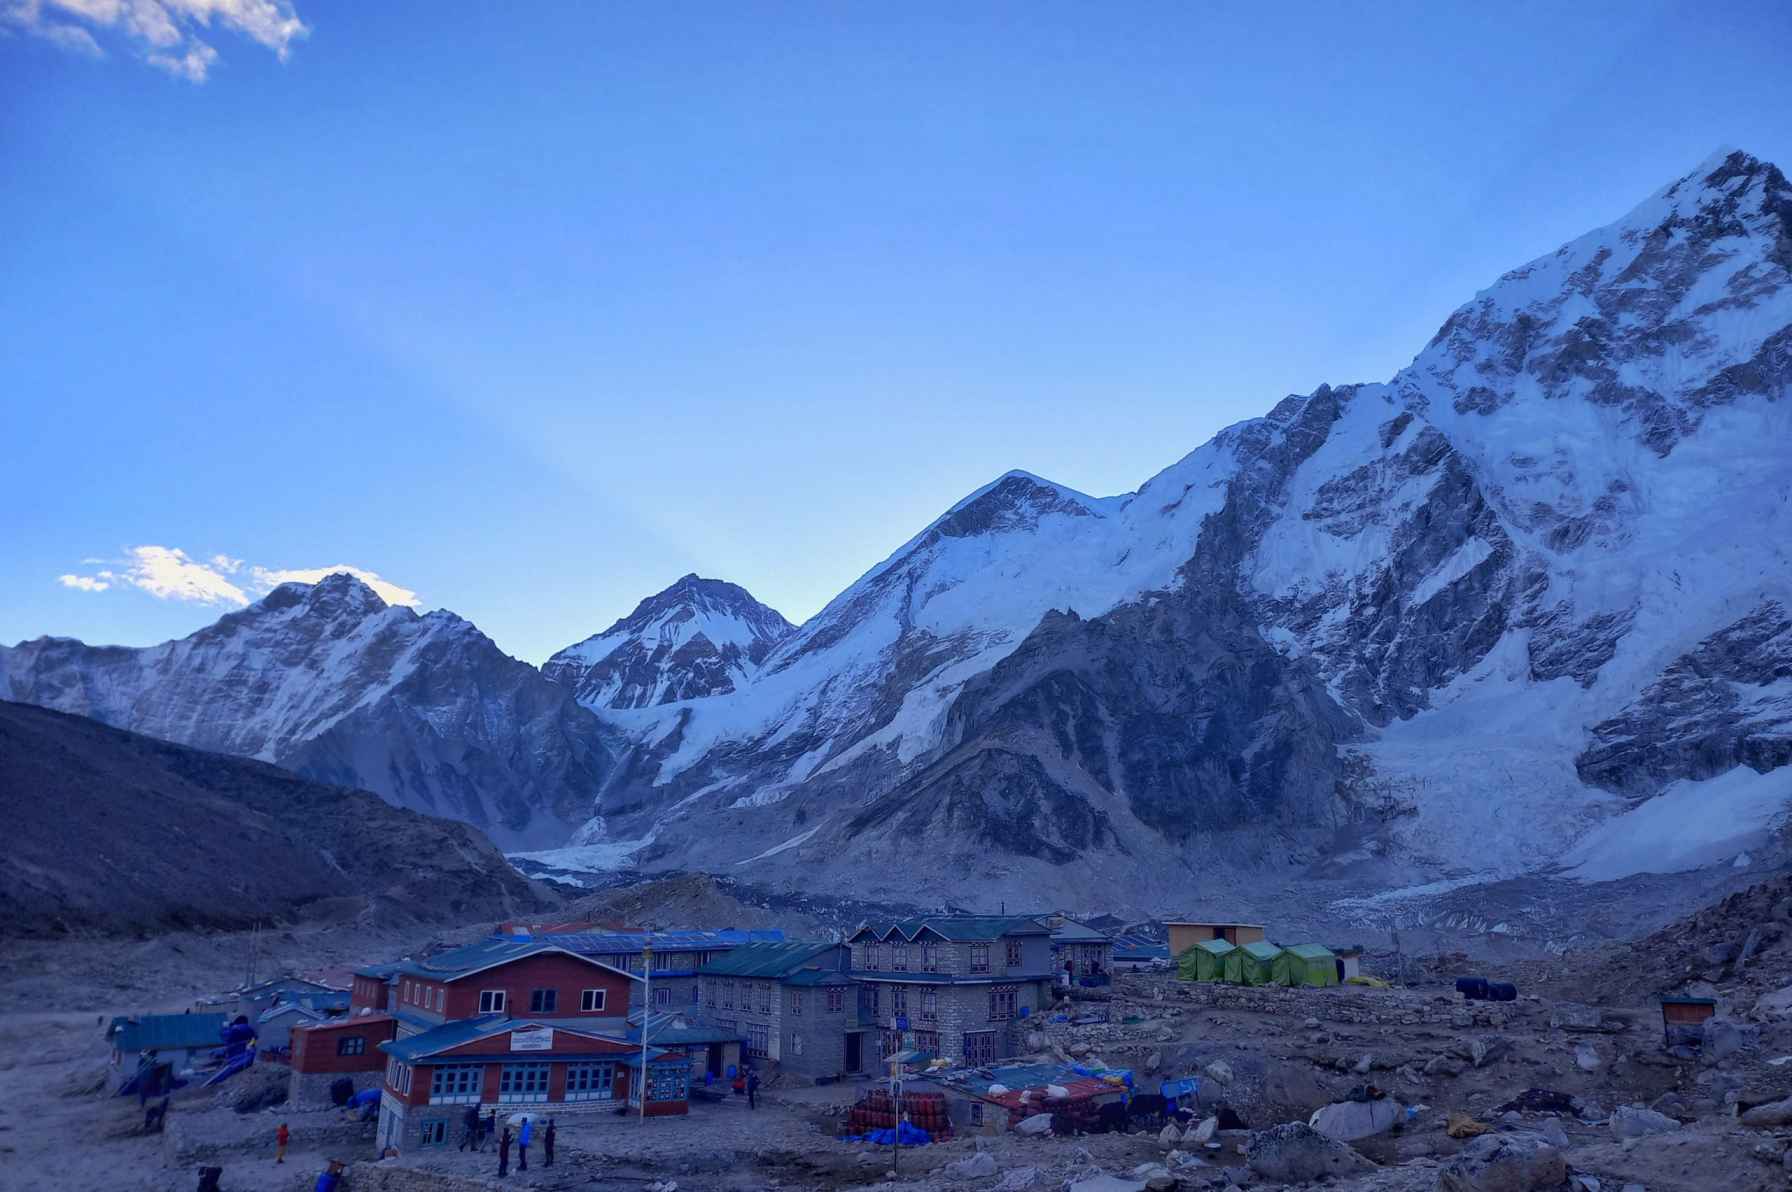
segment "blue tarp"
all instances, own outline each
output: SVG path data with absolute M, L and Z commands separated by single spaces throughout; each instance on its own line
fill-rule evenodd
M 381 1100 L 381 1091 L 377 1088 L 370 1088 L 356 1093 L 350 1098 L 348 1105 L 352 1107 L 359 1107 L 376 1104 Z
M 1167 1098 L 1180 1099 L 1186 1097 L 1193 1097 L 1198 1093 L 1200 1082 L 1198 1077 L 1188 1077 L 1164 1081 L 1161 1087 L 1161 1094 Z
M 930 1144 L 932 1140 L 929 1132 L 906 1121 L 899 1124 L 901 1146 L 918 1146 Z M 884 1128 L 870 1131 L 861 1136 L 844 1136 L 841 1141 L 865 1141 L 878 1145 L 894 1145 L 898 1140 L 897 1129 Z

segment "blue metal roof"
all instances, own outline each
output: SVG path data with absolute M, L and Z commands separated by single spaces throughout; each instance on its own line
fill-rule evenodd
M 700 969 L 700 975 L 776 979 L 792 976 L 807 968 L 818 968 L 816 961 L 834 951 L 846 952 L 843 945 L 826 941 L 793 941 L 789 942 L 748 944 L 733 949 Z
M 413 1035 L 379 1044 L 385 1052 L 407 1062 L 427 1062 L 434 1056 L 470 1042 L 514 1030 L 539 1026 L 607 1039 L 622 1044 L 630 1042 L 630 1031 L 624 1019 L 612 1017 L 550 1018 L 521 1018 L 498 1014 L 488 1014 L 469 1019 L 454 1020 Z M 524 1060 L 567 1058 L 563 1053 L 509 1052 L 509 1058 Z M 504 1060 L 506 1056 L 486 1057 L 495 1063 Z M 591 1059 L 590 1053 L 577 1053 Z
M 1023 935 L 1027 936 L 1050 935 L 1049 930 L 1035 918 L 1015 916 L 939 915 L 893 922 L 867 923 L 849 937 L 854 940 L 868 936 L 880 940 L 896 937 L 910 942 L 928 930 L 949 942 L 973 942 L 994 941 L 1009 936 Z
M 110 1033 L 115 1047 L 122 1052 L 135 1052 L 148 1049 L 163 1050 L 179 1050 L 222 1046 L 222 1035 L 228 1016 L 221 1013 L 190 1013 L 117 1017 L 112 1020 Z
M 720 930 L 682 930 L 651 932 L 581 932 L 546 934 L 533 937 L 535 943 L 552 943 L 586 955 L 612 955 L 640 953 L 649 942 L 654 951 L 664 953 L 731 949 L 750 944 L 784 942 L 784 932 L 775 929 L 749 930 L 724 929 Z

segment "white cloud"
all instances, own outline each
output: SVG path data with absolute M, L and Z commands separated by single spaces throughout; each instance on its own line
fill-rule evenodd
M 145 545 L 129 549 L 131 563 L 124 576 L 124 581 L 159 598 L 209 604 L 226 604 L 247 605 L 250 599 L 242 590 L 209 565 L 191 558 L 182 550 L 155 545 Z
M 348 565 L 337 566 L 309 569 L 269 569 L 258 566 L 251 569 L 256 585 L 263 591 L 268 591 L 283 583 L 293 582 L 315 584 L 330 574 L 347 573 L 361 580 L 389 605 L 400 605 L 415 608 L 422 604 L 416 592 L 388 581 L 372 571 Z
M 0 0 L 0 29 L 20 29 L 72 52 L 102 58 L 106 52 L 92 34 L 94 29 L 112 33 L 133 45 L 146 63 L 195 83 L 204 82 L 219 52 L 198 36 L 196 30 L 221 30 L 247 38 L 272 51 L 281 62 L 287 61 L 291 44 L 309 33 L 290 0 Z
M 57 581 L 67 588 L 90 592 L 105 592 L 118 583 L 134 587 L 162 599 L 213 605 L 243 605 L 285 583 L 316 584 L 330 574 L 346 573 L 361 580 L 388 604 L 419 608 L 423 603 L 416 592 L 390 581 L 370 569 L 344 564 L 318 568 L 275 568 L 253 565 L 241 581 L 231 579 L 245 568 L 245 561 L 220 552 L 202 561 L 179 549 L 154 544 L 126 548 L 122 574 L 103 568 L 90 575 L 62 574 Z M 91 556 L 82 561 L 89 566 L 109 561 Z

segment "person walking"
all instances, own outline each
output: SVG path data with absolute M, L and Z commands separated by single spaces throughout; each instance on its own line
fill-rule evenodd
M 476 1106 L 470 1104 L 463 1113 L 463 1126 L 461 1140 L 458 1149 L 464 1152 L 470 1148 L 477 1154 L 479 1147 L 481 1119 Z
M 543 1138 L 544 1152 L 545 1157 L 544 1167 L 553 1167 L 556 1136 L 556 1128 L 554 1119 L 550 1119 L 546 1127 Z
M 498 1141 L 499 1164 L 498 1173 L 499 1178 L 507 1176 L 512 1138 L 509 1127 L 505 1125 Z
M 494 1145 L 498 1132 L 495 1107 L 488 1113 L 482 1130 L 480 1143 L 482 1151 Z
M 748 1072 L 746 1085 L 749 1109 L 756 1109 L 756 1096 L 760 1081 L 757 1070 L 753 1069 Z
M 283 1164 L 290 1137 L 290 1133 L 287 1123 L 282 1122 L 276 1132 L 276 1139 L 277 1153 L 276 1164 Z
M 518 1139 L 519 1147 L 519 1172 L 528 1170 L 527 1155 L 528 1148 L 532 1139 L 532 1117 L 525 1117 L 522 1123 Z

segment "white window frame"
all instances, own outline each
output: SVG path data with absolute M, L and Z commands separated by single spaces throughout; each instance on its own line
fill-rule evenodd
M 507 990 L 482 990 L 479 995 L 479 1014 L 505 1012 L 507 1001 Z
M 551 1072 L 551 1063 L 506 1063 L 501 1068 L 498 1098 L 500 1103 L 539 1103 L 547 1101 Z M 529 1078 L 526 1089 L 513 1087 L 509 1092 L 504 1089 L 506 1084 L 518 1085 L 525 1083 L 520 1078 L 526 1073 Z M 519 1079 L 514 1081 L 506 1080 L 513 1072 Z M 535 1079 L 538 1075 L 540 1080 L 537 1088 Z
M 615 1063 L 608 1061 L 578 1061 L 567 1064 L 564 1100 L 568 1102 L 601 1102 L 617 1100 Z M 585 1089 L 575 1087 L 580 1083 L 579 1076 L 581 1072 L 589 1074 Z
M 430 1104 L 476 1104 L 480 1102 L 484 1076 L 484 1064 L 457 1064 L 432 1067 L 431 1073 Z M 463 1075 L 469 1076 L 470 1080 L 441 1081 L 456 1087 L 459 1091 L 437 1091 L 438 1077 L 452 1074 L 458 1078 Z
M 607 1002 L 607 989 L 585 989 L 581 991 L 581 1012 L 588 1013 L 595 1013 L 605 1011 Z

